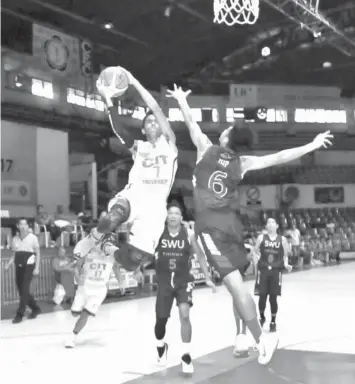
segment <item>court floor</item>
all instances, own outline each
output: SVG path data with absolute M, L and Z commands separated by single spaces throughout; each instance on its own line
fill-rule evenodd
M 284 383 L 307 384 L 355 384 L 355 262 L 327 268 L 320 268 L 285 276 L 278 318 L 279 348 L 272 362 L 266 367 L 258 366 L 255 356 L 245 359 L 235 359 L 232 355 L 232 345 L 234 341 L 235 329 L 230 299 L 224 287 L 220 287 L 215 295 L 207 288 L 196 290 L 194 294 L 194 306 L 192 310 L 193 335 L 192 352 L 195 363 L 195 375 L 189 378 L 181 376 L 179 364 L 181 349 L 178 315 L 175 307 L 168 326 L 169 360 L 167 369 L 161 369 L 155 365 L 154 320 L 154 297 L 104 305 L 96 318 L 91 321 L 79 340 L 76 348 L 72 350 L 64 349 L 63 344 L 74 323 L 68 311 L 44 314 L 35 320 L 27 320 L 16 326 L 6 320 L 1 323 L 0 362 L 1 381 L 5 383 L 35 380 L 36 384 L 72 382 L 93 383 L 97 382 L 130 383 L 205 383 L 280 384 Z M 254 282 L 247 282 L 251 290 Z

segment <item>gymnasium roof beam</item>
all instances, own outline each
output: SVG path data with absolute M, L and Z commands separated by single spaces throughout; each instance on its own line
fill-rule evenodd
M 313 34 L 315 38 L 319 39 L 332 46 L 342 53 L 348 56 L 355 56 L 355 40 L 348 36 L 345 31 L 336 25 L 330 18 L 326 18 L 319 10 L 319 0 L 278 0 L 274 2 L 273 0 L 262 0 L 268 5 Z M 342 24 L 341 19 L 340 19 L 338 24 Z
M 115 35 L 119 36 L 125 39 L 138 44 L 146 47 L 150 47 L 150 44 L 137 38 L 133 36 L 120 31 L 115 28 L 108 30 L 103 27 L 96 24 L 95 22 L 84 17 L 71 12 L 64 9 L 55 5 L 40 1 L 41 0 L 27 0 L 42 7 L 52 11 L 56 13 L 61 14 L 74 20 L 79 22 L 97 27 Z

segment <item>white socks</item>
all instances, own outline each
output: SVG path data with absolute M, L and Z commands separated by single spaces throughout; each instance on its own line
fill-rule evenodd
M 191 344 L 190 342 L 188 343 L 182 343 L 182 355 L 187 354 L 189 354 L 190 356 L 191 352 Z

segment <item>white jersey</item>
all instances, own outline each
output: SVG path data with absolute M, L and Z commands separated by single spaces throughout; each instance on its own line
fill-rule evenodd
M 153 199 L 164 201 L 164 204 L 170 193 L 177 169 L 177 152 L 168 142 L 166 138 L 162 135 L 154 144 L 144 141 L 138 141 L 134 158 L 134 163 L 129 175 L 129 180 L 126 189 L 133 190 L 131 193 L 139 195 L 140 197 L 147 196 L 150 200 Z
M 98 246 L 88 253 L 85 258 L 81 273 L 80 284 L 81 285 L 88 289 L 102 289 L 106 288 L 111 276 L 111 274 L 115 261 L 113 253 L 108 255 Z

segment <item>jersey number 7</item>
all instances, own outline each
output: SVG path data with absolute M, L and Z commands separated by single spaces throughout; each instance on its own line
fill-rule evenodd
M 224 183 L 224 181 L 227 177 L 228 176 L 226 172 L 218 171 L 214 171 L 211 175 L 208 181 L 208 188 L 212 189 L 216 196 L 220 198 L 222 198 L 228 193 L 228 189 Z

